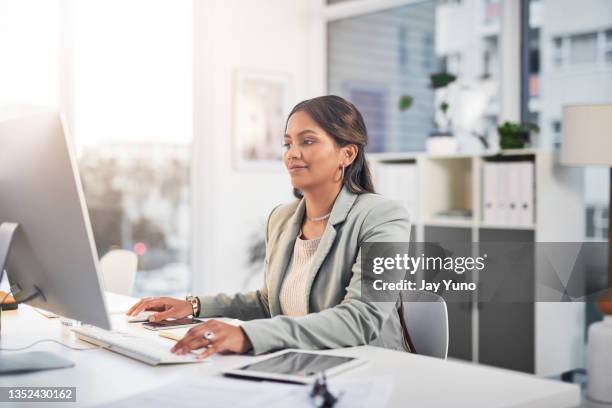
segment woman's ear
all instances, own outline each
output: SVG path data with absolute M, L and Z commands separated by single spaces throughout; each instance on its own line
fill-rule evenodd
M 343 150 L 341 160 L 342 158 L 342 162 L 341 162 L 344 167 L 347 167 L 356 159 L 359 148 L 356 144 L 350 144 L 348 145 L 343 147 L 342 150 Z

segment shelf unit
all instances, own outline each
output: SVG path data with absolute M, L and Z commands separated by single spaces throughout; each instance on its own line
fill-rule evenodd
M 425 242 L 459 241 L 468 242 L 578 242 L 584 239 L 584 213 L 582 169 L 560 166 L 556 152 L 529 149 L 503 151 L 499 153 L 461 154 L 446 156 L 415 153 L 369 154 L 376 185 L 385 174 L 379 170 L 395 164 L 412 164 L 416 173 L 416 185 L 406 187 L 416 195 L 411 213 L 413 218 L 412 242 Z M 478 304 L 475 298 L 463 304 L 449 302 L 450 336 L 449 356 L 466 360 L 542 375 L 552 375 L 584 365 L 584 304 L 573 303 L 495 304 Z M 534 223 L 529 225 L 486 224 L 483 220 L 483 165 L 488 161 L 531 161 L 534 165 Z M 438 213 L 462 208 L 468 217 L 442 217 Z M 539 259 L 534 259 L 534 273 L 537 273 Z

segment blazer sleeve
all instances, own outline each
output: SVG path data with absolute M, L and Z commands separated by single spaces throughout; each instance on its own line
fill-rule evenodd
M 264 286 L 258 290 L 245 293 L 240 293 L 232 295 L 228 295 L 223 293 L 211 296 L 198 296 L 201 304 L 200 312 L 198 317 L 225 317 L 239 319 L 245 321 L 256 319 L 269 318 L 270 314 L 268 299 L 268 290 L 264 281 Z M 265 231 L 265 238 L 266 248 L 268 243 L 270 220 L 278 205 L 270 213 L 267 220 Z
M 337 306 L 301 317 L 276 316 L 270 319 L 248 321 L 241 325 L 253 345 L 252 353 L 259 354 L 283 348 L 318 349 L 348 347 L 368 344 L 378 337 L 385 322 L 395 310 L 396 302 L 378 302 L 367 298 L 367 291 L 361 292 L 362 277 L 360 248 L 356 261 L 352 266 L 352 276 L 343 301 Z M 366 218 L 367 228 L 360 242 L 409 242 L 410 224 L 406 211 L 401 205 L 388 201 L 372 209 Z M 402 279 L 401 275 L 392 278 Z

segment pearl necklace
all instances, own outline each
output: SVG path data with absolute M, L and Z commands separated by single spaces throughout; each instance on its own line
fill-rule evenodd
M 308 217 L 307 215 L 307 219 L 312 222 L 316 222 L 325 220 L 329 218 L 331 214 L 331 212 L 327 214 L 319 217 Z

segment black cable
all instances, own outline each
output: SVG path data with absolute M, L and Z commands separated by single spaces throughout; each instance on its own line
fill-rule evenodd
M 31 300 L 40 296 L 44 299 L 46 300 L 42 292 L 38 286 L 34 285 L 35 290 L 36 289 L 35 293 L 32 294 L 21 300 L 13 302 L 11 303 L 21 304 L 25 303 Z M 12 295 L 12 290 L 10 290 L 4 297 L 0 303 L 0 304 L 4 304 L 4 302 L 8 297 L 8 296 Z
M 3 305 L 5 301 L 11 294 L 12 296 L 12 290 L 10 290 L 3 298 L 1 302 L 0 300 L 0 306 L 2 303 Z M 1 277 L 0 280 L 1 282 Z

